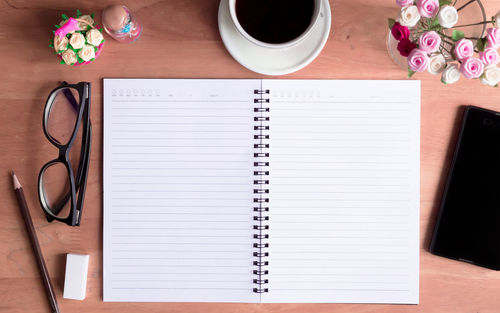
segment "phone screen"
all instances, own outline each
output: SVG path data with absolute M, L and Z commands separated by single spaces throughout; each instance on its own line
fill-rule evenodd
M 476 107 L 466 107 L 461 130 L 444 193 L 438 218 L 431 244 L 430 251 L 435 254 L 464 261 L 494 269 L 500 270 L 500 113 Z

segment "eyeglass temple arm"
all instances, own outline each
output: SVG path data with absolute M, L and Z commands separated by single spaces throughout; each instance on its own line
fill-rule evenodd
M 64 89 L 63 92 L 66 97 L 71 104 L 73 108 L 77 113 L 79 109 L 79 104 L 76 100 L 72 93 L 69 89 Z
M 77 187 L 78 194 L 77 203 L 77 208 L 79 208 L 76 216 L 72 216 L 75 220 L 75 225 L 80 225 L 80 221 L 83 209 L 83 202 L 85 197 L 88 167 L 89 164 L 88 159 L 90 156 L 90 146 L 92 130 L 91 125 L 89 125 L 87 134 L 89 142 L 88 146 L 87 144 L 88 149 L 86 149 L 85 157 L 83 161 L 82 166 L 79 166 L 78 180 Z M 80 170 L 81 167 L 81 172 Z

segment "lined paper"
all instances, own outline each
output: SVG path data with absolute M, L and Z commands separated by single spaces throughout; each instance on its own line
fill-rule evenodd
M 262 295 L 262 302 L 334 302 L 379 303 L 418 303 L 419 182 L 419 135 L 420 89 L 418 81 L 332 81 L 264 80 L 263 87 L 271 91 L 270 102 L 270 186 L 269 293 Z
M 104 79 L 104 301 L 259 302 L 260 296 L 252 292 L 253 195 L 253 89 L 260 89 L 260 80 L 170 80 L 148 79 Z
M 418 303 L 419 225 L 419 148 L 420 86 L 419 81 L 213 80 L 104 79 L 104 301 L 178 302 L 303 302 L 402 303 Z M 269 171 L 270 175 L 257 178 L 269 180 L 268 219 L 267 239 L 269 256 L 262 258 L 270 264 L 262 268 L 270 273 L 261 277 L 268 280 L 268 293 L 254 294 L 254 247 L 254 170 Z M 271 94 L 263 94 L 262 98 L 270 97 L 268 121 L 254 121 L 254 117 L 264 114 L 254 112 L 255 89 L 269 89 Z M 270 138 L 258 143 L 270 144 L 270 148 L 254 148 L 255 125 L 268 126 Z M 255 168 L 254 161 L 269 161 L 270 167 Z M 269 152 L 269 158 L 254 159 L 254 152 Z

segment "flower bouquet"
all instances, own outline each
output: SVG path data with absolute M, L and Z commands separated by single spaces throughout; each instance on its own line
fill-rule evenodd
M 62 14 L 62 20 L 60 24 L 55 26 L 54 37 L 50 45 L 61 60 L 60 63 L 63 64 L 76 66 L 90 63 L 98 57 L 102 50 L 105 41 L 102 34 L 102 28 L 97 25 L 94 20 L 94 14 L 86 15 L 82 15 L 78 9 L 75 17 L 69 17 L 65 14 Z
M 398 41 L 397 48 L 401 56 L 407 57 L 408 78 L 417 72 L 428 72 L 435 75 L 441 74 L 441 83 L 450 84 L 457 82 L 463 76 L 468 79 L 480 79 L 483 84 L 497 87 L 500 80 L 500 70 L 497 66 L 500 60 L 497 50 L 500 46 L 500 11 L 489 20 L 483 20 L 472 24 L 458 25 L 459 12 L 475 0 L 468 2 L 457 9 L 453 6 L 451 0 L 395 0 L 401 8 L 399 19 L 388 19 L 391 35 Z M 461 28 L 470 26 L 491 24 L 492 27 L 488 28 L 479 37 L 467 37 Z

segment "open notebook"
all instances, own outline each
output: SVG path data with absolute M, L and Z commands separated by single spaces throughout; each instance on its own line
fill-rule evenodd
M 346 302 L 369 303 L 418 303 L 419 252 L 419 141 L 420 85 L 418 81 L 247 80 L 104 79 L 104 301 L 247 302 Z

